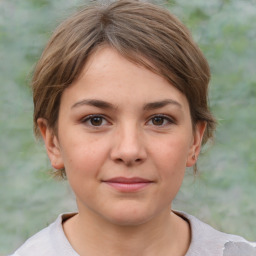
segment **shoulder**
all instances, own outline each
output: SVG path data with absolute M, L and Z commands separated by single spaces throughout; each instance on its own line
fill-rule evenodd
M 256 243 L 250 242 L 242 237 L 234 235 L 228 234 L 218 231 L 207 224 L 190 215 L 183 212 L 177 212 L 175 213 L 184 218 L 189 222 L 191 229 L 191 244 L 187 253 L 186 256 L 206 255 L 209 256 L 256 256 Z
M 70 256 L 78 256 L 69 243 L 64 233 L 62 226 L 62 221 L 70 217 L 75 214 L 63 214 L 58 217 L 56 221 L 33 236 L 26 241 L 15 253 L 9 256 L 35 256 L 33 255 L 42 256 L 46 256 L 44 255 L 51 256 L 61 255 Z

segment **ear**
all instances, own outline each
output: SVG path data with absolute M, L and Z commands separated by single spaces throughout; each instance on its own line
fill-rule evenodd
M 59 144 L 57 136 L 56 136 L 51 128 L 49 128 L 47 120 L 43 118 L 38 118 L 37 123 L 44 141 L 48 156 L 50 160 L 52 167 L 56 169 L 60 169 L 64 168 L 64 164 L 63 162 Z
M 186 166 L 189 167 L 193 166 L 196 162 L 199 154 L 200 154 L 201 145 L 205 129 L 206 129 L 206 124 L 207 123 L 202 121 L 197 123 L 195 129 L 192 142 L 190 148 L 190 149 L 187 160 Z

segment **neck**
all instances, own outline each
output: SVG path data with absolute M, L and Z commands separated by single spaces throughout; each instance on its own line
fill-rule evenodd
M 87 212 L 81 212 L 66 222 L 64 224 L 64 230 L 68 239 L 73 247 L 81 256 L 86 255 L 109 255 L 114 256 L 118 255 L 126 256 L 130 255 L 137 256 L 147 256 L 156 255 L 160 256 L 171 255 L 185 255 L 190 242 L 190 237 L 189 224 L 178 216 L 168 210 L 158 215 L 158 217 L 136 226 L 127 226 L 117 225 L 103 219 Z

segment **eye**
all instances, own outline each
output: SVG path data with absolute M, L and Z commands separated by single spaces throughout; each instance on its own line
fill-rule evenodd
M 171 118 L 167 116 L 163 115 L 158 115 L 151 117 L 151 118 L 148 122 L 149 125 L 158 126 L 165 126 L 169 124 L 173 124 L 174 122 L 175 121 Z
M 108 124 L 108 122 L 103 116 L 97 115 L 91 115 L 86 117 L 82 120 L 82 124 L 83 123 L 89 126 L 98 127 L 103 126 Z

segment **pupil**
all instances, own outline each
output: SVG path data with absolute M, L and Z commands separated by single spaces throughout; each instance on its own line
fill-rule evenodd
M 91 124 L 95 126 L 98 126 L 102 124 L 102 118 L 100 117 L 95 117 L 91 119 Z
M 154 125 L 162 125 L 163 123 L 163 118 L 161 117 L 154 117 L 152 122 L 153 122 Z

